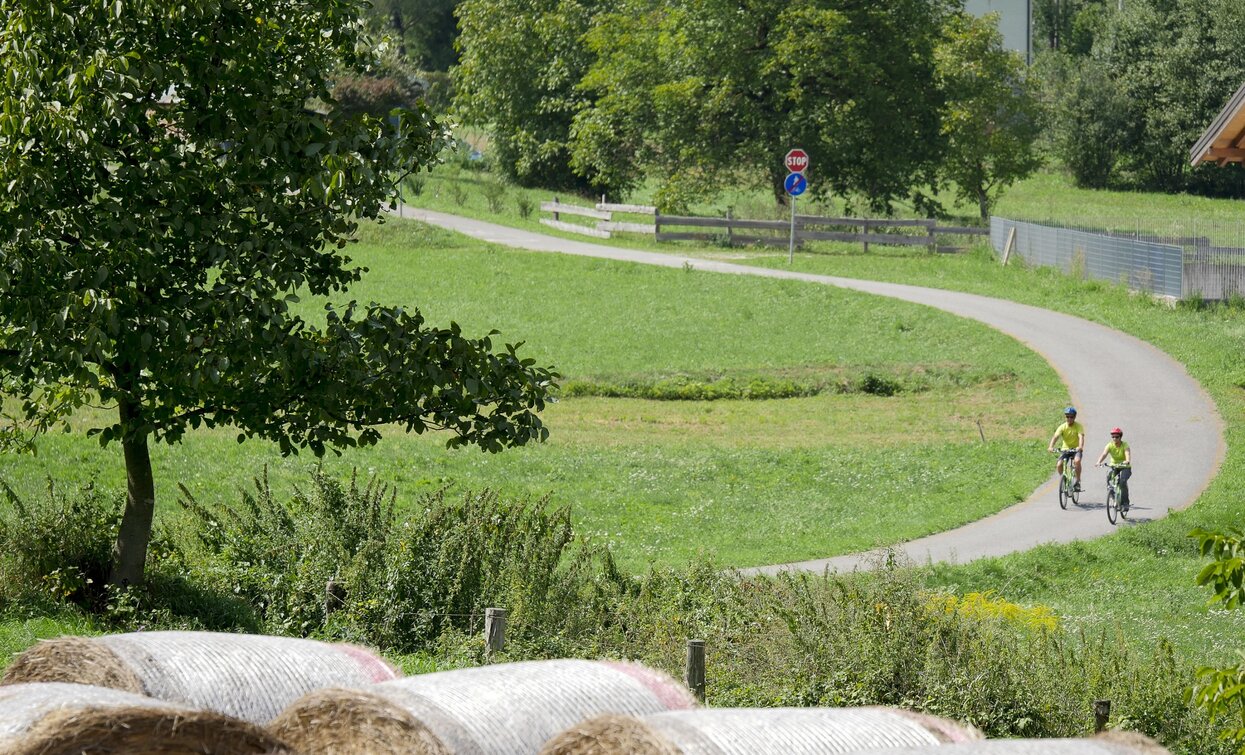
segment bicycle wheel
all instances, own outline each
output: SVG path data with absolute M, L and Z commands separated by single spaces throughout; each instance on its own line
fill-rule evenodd
M 1069 496 L 1074 504 L 1079 505 L 1079 501 L 1080 491 L 1076 487 L 1075 478 L 1069 480 L 1068 484 L 1069 486 Z
M 1109 488 L 1106 503 L 1108 521 L 1112 524 L 1116 524 L 1119 511 L 1117 505 L 1116 492 L 1113 486 Z
M 1070 479 L 1065 475 L 1061 475 L 1058 490 L 1058 498 L 1060 509 L 1067 509 L 1068 501 L 1070 496 L 1071 484 Z

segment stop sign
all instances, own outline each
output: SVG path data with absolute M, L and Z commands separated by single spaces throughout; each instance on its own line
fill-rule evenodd
M 809 163 L 809 158 L 807 153 L 803 149 L 796 148 L 790 150 L 786 155 L 784 161 L 785 166 L 791 173 L 801 173 L 805 171 Z

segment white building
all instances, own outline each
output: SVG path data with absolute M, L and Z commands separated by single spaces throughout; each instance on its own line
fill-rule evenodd
M 976 16 L 983 16 L 991 12 L 999 14 L 999 27 L 1003 37 L 1004 47 L 1019 52 L 1028 64 L 1032 62 L 1032 0 L 965 0 L 965 11 Z

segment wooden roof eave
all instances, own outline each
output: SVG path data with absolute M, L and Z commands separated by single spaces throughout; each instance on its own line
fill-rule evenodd
M 1214 162 L 1220 165 L 1230 162 L 1245 162 L 1245 84 L 1243 84 L 1228 101 L 1216 118 L 1199 139 L 1190 152 L 1191 165 L 1196 166 L 1203 162 Z

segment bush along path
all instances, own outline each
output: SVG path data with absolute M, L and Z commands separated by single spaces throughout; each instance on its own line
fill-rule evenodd
M 1066 384 L 1070 403 L 1077 407 L 1088 436 L 1081 505 L 1060 510 L 1053 480 L 1039 487 L 1025 501 L 978 522 L 896 546 L 891 551 L 914 562 L 963 562 L 1025 550 L 1044 543 L 1060 543 L 1103 536 L 1115 530 L 1105 517 L 1105 487 L 1091 465 L 1112 426 L 1125 427 L 1132 446 L 1147 449 L 1146 462 L 1132 481 L 1138 494 L 1131 513 L 1132 523 L 1143 523 L 1192 504 L 1215 476 L 1224 456 L 1224 426 L 1212 399 L 1178 362 L 1140 339 L 1083 319 L 1010 301 L 945 290 L 761 268 L 668 254 L 611 247 L 544 235 L 433 211 L 404 207 L 400 215 L 493 243 L 535 251 L 568 254 L 699 271 L 797 280 L 842 287 L 930 306 L 979 321 L 1019 340 L 1047 360 Z M 751 569 L 762 574 L 790 570 L 853 570 L 878 562 L 885 552 L 870 552 Z M 1050 432 L 1060 422 L 1059 407 L 1051 407 Z

